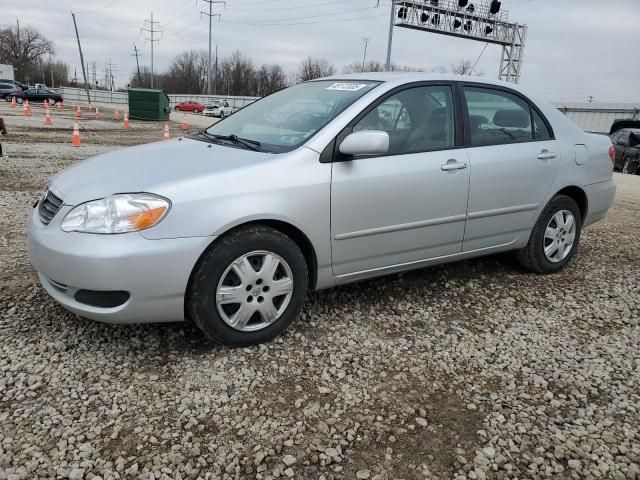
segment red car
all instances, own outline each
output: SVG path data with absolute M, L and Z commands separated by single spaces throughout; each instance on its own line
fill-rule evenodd
M 186 101 L 177 104 L 174 108 L 177 111 L 185 111 L 197 113 L 201 113 L 205 109 L 205 105 L 194 101 Z

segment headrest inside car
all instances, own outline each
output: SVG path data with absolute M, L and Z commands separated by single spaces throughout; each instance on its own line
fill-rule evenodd
M 529 114 L 522 110 L 512 109 L 504 109 L 496 111 L 493 120 L 494 125 L 501 127 L 512 128 L 527 128 L 530 124 L 530 118 Z
M 471 129 L 478 129 L 481 125 L 486 124 L 490 123 L 489 122 L 488 118 L 482 115 L 470 115 L 469 117 Z

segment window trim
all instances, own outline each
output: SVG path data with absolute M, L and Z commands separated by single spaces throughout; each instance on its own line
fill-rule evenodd
M 349 161 L 386 157 L 391 157 L 443 151 L 456 150 L 466 148 L 465 143 L 465 133 L 463 121 L 463 114 L 460 93 L 457 81 L 444 81 L 434 80 L 432 81 L 421 81 L 408 83 L 394 88 L 386 92 L 374 100 L 351 120 L 344 128 L 327 146 L 320 156 L 320 162 L 325 163 Z M 422 87 L 438 87 L 436 86 L 450 87 L 453 103 L 454 123 L 454 145 L 448 147 L 392 154 L 353 156 L 348 156 L 342 155 L 339 151 L 339 146 L 344 139 L 353 132 L 354 126 L 374 109 L 391 97 L 402 91 Z
M 466 148 L 479 148 L 528 143 L 533 143 L 547 141 L 556 141 L 555 133 L 549 121 L 543 113 L 526 95 L 501 85 L 492 85 L 483 83 L 471 82 L 459 82 L 459 93 L 463 111 L 464 121 L 465 140 Z M 471 88 L 498 91 L 516 96 L 526 103 L 529 107 L 529 113 L 531 125 L 532 140 L 528 140 L 506 143 L 501 143 L 489 145 L 473 145 L 471 141 L 470 117 L 466 98 L 464 94 L 465 88 Z M 534 110 L 538 114 L 545 124 L 550 134 L 549 140 L 541 140 L 534 138 L 533 113 Z

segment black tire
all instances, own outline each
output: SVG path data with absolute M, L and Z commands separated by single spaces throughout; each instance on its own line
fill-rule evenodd
M 550 274 L 558 272 L 564 268 L 572 259 L 578 250 L 582 225 L 582 219 L 579 207 L 573 199 L 564 195 L 555 195 L 547 205 L 542 212 L 533 229 L 528 243 L 526 247 L 516 252 L 518 260 L 522 266 L 534 272 L 542 274 Z M 544 251 L 544 241 L 546 228 L 553 216 L 560 210 L 568 210 L 573 214 L 576 226 L 574 242 L 568 255 L 562 260 L 556 263 L 552 262 L 546 258 Z
M 200 112 L 200 110 L 198 109 L 194 109 L 194 113 L 197 114 L 201 113 Z
M 177 106 L 175 106 L 174 109 L 174 111 L 180 111 L 180 108 Z
M 219 239 L 203 255 L 195 267 L 186 300 L 187 311 L 191 319 L 208 338 L 222 344 L 233 346 L 247 346 L 267 342 L 284 332 L 298 315 L 303 306 L 308 286 L 308 271 L 304 256 L 295 242 L 280 232 L 265 226 L 256 225 L 237 230 Z M 282 258 L 290 267 L 293 277 L 293 290 L 290 302 L 279 318 L 271 324 L 260 330 L 249 332 L 234 329 L 221 318 L 216 306 L 216 290 L 222 276 L 229 265 L 235 260 L 243 255 L 258 250 L 262 250 L 274 253 Z
M 224 111 L 221 111 L 220 116 L 221 120 L 222 119 L 226 116 L 225 115 Z

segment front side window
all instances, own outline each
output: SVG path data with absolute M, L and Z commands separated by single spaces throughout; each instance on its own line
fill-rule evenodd
M 309 139 L 354 102 L 377 86 L 381 82 L 362 80 L 337 81 L 333 80 L 321 80 L 302 83 L 280 91 L 254 102 L 214 125 L 207 130 L 208 134 L 223 136 L 236 135 L 245 139 L 260 142 L 265 149 L 274 152 L 283 152 L 293 150 Z
M 455 128 L 453 95 L 450 86 L 422 86 L 406 89 L 394 94 L 380 103 L 355 124 L 353 128 L 354 132 L 365 130 L 382 130 L 387 132 L 390 137 L 389 155 L 396 155 L 445 149 L 454 147 Z
M 526 142 L 534 140 L 534 131 L 532 127 L 532 117 L 529 104 L 519 97 L 510 93 L 486 88 L 464 87 L 464 96 L 469 113 L 471 146 L 484 146 Z M 551 134 L 539 116 L 537 128 L 541 130 L 535 133 L 541 137 L 551 137 Z M 544 132 L 540 123 L 544 126 L 548 132 Z

